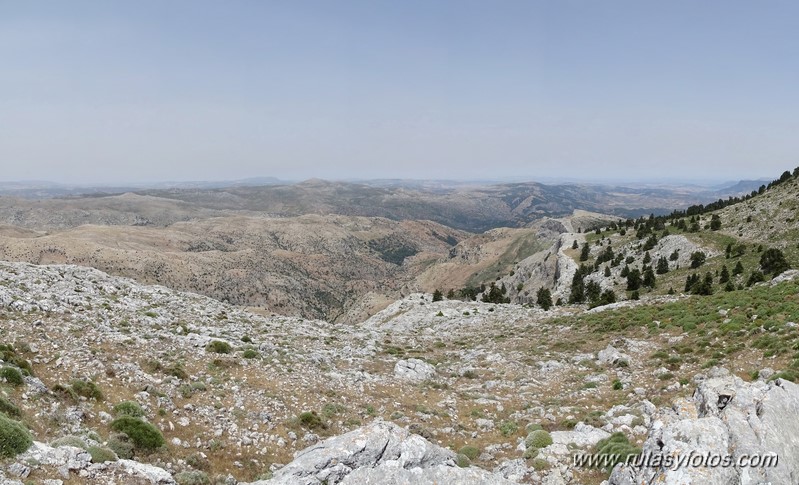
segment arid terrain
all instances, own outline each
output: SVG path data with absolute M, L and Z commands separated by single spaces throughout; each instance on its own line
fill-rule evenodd
M 789 410 L 799 405 L 796 352 L 799 337 L 799 253 L 796 216 L 799 179 L 794 174 L 749 199 L 712 211 L 702 209 L 661 218 L 626 219 L 581 210 L 476 234 L 430 221 L 339 214 L 271 215 L 241 213 L 242 207 L 197 208 L 196 201 L 157 199 L 160 208 L 142 213 L 139 194 L 111 198 L 115 205 L 128 198 L 138 209 L 115 208 L 113 218 L 100 219 L 103 198 L 92 198 L 98 205 L 65 204 L 57 211 L 46 201 L 31 202 L 19 215 L 26 223 L 14 225 L 7 207 L 0 248 L 0 418 L 3 483 L 319 484 L 324 483 L 391 483 L 580 484 L 679 483 L 712 472 L 711 483 L 756 483 L 798 476 L 797 452 Z M 780 452 L 782 465 L 744 476 L 742 470 L 655 470 L 573 466 L 575 452 L 606 454 L 610 448 L 622 453 L 669 450 Z M 539 296 L 543 289 L 552 296 L 548 304 Z M 150 222 L 135 225 L 132 213 Z

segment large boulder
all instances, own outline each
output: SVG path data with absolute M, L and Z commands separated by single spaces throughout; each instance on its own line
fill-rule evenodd
M 663 410 L 657 415 L 643 448 L 643 456 L 664 457 L 671 455 L 675 461 L 680 457 L 718 455 L 722 457 L 729 456 L 734 464 L 746 456 L 778 456 L 778 465 L 769 467 L 707 466 L 648 466 L 636 467 L 620 465 L 615 468 L 609 480 L 609 485 L 624 485 L 640 483 L 678 484 L 730 484 L 799 483 L 799 408 L 799 385 L 780 379 L 747 383 L 722 369 L 715 369 L 699 385 L 691 400 L 683 401 L 668 410 Z
M 435 369 L 432 365 L 421 360 L 412 358 L 407 360 L 401 360 L 396 363 L 394 370 L 394 375 L 399 378 L 407 380 L 421 382 L 433 378 L 436 374 Z
M 297 453 L 293 461 L 275 472 L 271 480 L 255 482 L 250 485 L 319 485 L 323 483 L 333 485 L 414 483 L 422 485 L 429 484 L 469 484 L 502 485 L 514 483 L 499 475 L 475 468 L 465 469 L 456 467 L 456 455 L 393 423 L 376 420 L 371 424 L 340 436 L 330 438 Z

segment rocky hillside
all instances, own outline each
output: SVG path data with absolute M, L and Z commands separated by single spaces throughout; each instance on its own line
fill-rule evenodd
M 619 432 L 629 447 L 643 446 L 657 426 L 660 407 L 693 394 L 695 376 L 714 366 L 725 366 L 744 381 L 790 376 L 792 346 L 798 345 L 799 285 L 790 272 L 774 282 L 710 296 L 673 296 L 648 304 L 633 302 L 589 312 L 576 305 L 549 310 L 454 300 L 432 302 L 429 294 L 411 294 L 357 326 L 294 318 L 258 316 L 207 297 L 134 282 L 90 269 L 67 265 L 37 266 L 21 263 L 0 263 L 1 431 L 4 435 L 1 469 L 7 480 L 29 481 L 60 480 L 66 483 L 233 483 L 378 483 L 386 476 L 423 483 L 547 483 L 598 484 L 609 477 L 606 470 L 573 467 L 571 455 L 577 450 L 591 452 Z
M 452 247 L 469 235 L 431 222 L 393 221 L 385 219 L 336 216 L 307 216 L 285 219 L 236 216 L 177 223 L 164 227 L 86 226 L 50 233 L 38 233 L 10 228 L 0 229 L 0 259 L 42 264 L 63 263 L 93 267 L 112 274 L 134 278 L 143 283 L 159 284 L 182 290 L 197 292 L 238 305 L 258 307 L 280 314 L 334 320 L 341 316 L 364 295 L 373 292 L 385 296 L 375 302 L 379 309 L 385 297 L 396 297 L 430 264 L 447 255 Z M 366 305 L 362 313 L 373 314 L 372 305 Z

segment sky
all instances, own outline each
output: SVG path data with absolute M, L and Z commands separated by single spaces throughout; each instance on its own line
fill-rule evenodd
M 799 1 L 502 0 L 224 1 L 52 1 L 0 0 L 0 180 L 46 180 L 68 183 L 135 183 L 168 180 L 228 180 L 265 175 L 294 180 L 313 178 L 517 179 L 568 178 L 590 181 L 674 178 L 728 180 L 777 176 L 799 164 Z

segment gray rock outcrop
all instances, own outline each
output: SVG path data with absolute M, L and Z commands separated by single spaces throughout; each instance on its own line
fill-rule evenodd
M 435 375 L 435 368 L 430 364 L 418 359 L 409 359 L 407 360 L 401 360 L 396 363 L 394 370 L 394 375 L 399 378 L 412 381 L 424 381 L 433 378 Z
M 762 457 L 778 455 L 778 464 L 772 467 L 706 466 L 641 467 L 637 468 L 621 465 L 615 468 L 609 480 L 609 485 L 624 485 L 642 483 L 681 484 L 737 484 L 741 485 L 799 483 L 799 419 L 799 385 L 780 379 L 769 382 L 761 380 L 749 384 L 721 369 L 713 369 L 708 377 L 700 383 L 692 399 L 679 401 L 669 410 L 662 411 L 657 415 L 643 448 L 643 455 L 678 457 L 682 456 L 715 454 L 731 457 L 734 465 L 745 455 Z
M 369 425 L 337 437 L 333 437 L 300 451 L 292 462 L 275 472 L 271 480 L 254 482 L 250 485 L 318 485 L 322 483 L 347 485 L 360 484 L 390 484 L 411 483 L 423 485 L 436 483 L 502 485 L 514 483 L 505 479 L 500 475 L 475 468 L 457 468 L 454 453 L 431 443 L 423 438 L 393 423 L 377 420 Z

